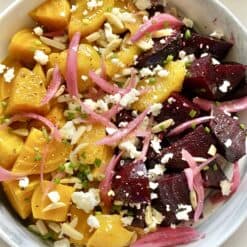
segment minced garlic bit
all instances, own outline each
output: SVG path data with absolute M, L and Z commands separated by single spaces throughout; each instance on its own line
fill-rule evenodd
M 231 192 L 231 188 L 232 184 L 227 180 L 222 180 L 220 183 L 221 191 L 223 196 L 229 196 Z
M 48 232 L 48 230 L 44 222 L 45 221 L 39 220 L 37 220 L 36 225 L 37 228 L 39 232 L 42 236 L 46 235 Z
M 216 155 L 217 151 L 216 147 L 212 144 L 213 145 L 210 145 L 208 152 L 209 155 L 214 156 Z
M 22 189 L 24 189 L 28 187 L 29 183 L 29 178 L 27 177 L 25 177 L 19 180 L 19 187 Z
M 150 180 L 149 184 L 149 188 L 153 190 L 157 189 L 159 185 L 158 183 L 152 182 Z
M 100 223 L 96 217 L 92 215 L 90 215 L 87 219 L 87 223 L 91 228 L 95 228 L 96 229 L 100 227 Z
M 46 65 L 47 64 L 49 60 L 49 56 L 45 54 L 42 50 L 36 50 L 34 54 L 34 57 L 33 57 L 35 61 L 42 65 Z
M 6 72 L 4 73 L 3 78 L 4 76 L 4 81 L 7 83 L 13 82 L 11 81 L 13 80 L 15 76 L 14 71 L 15 73 L 15 69 L 13 68 L 8 68 Z

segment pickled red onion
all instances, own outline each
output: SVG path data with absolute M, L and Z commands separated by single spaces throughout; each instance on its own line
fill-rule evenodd
M 233 172 L 233 176 L 231 182 L 231 194 L 235 193 L 237 190 L 240 184 L 240 171 L 238 162 L 236 162 L 235 164 L 234 162 Z
M 12 172 L 7 170 L 2 167 L 0 167 L 0 182 L 9 181 L 18 180 L 22 178 L 23 178 L 24 175 L 21 175 L 15 174 Z
M 55 95 L 59 88 L 62 82 L 62 78 L 60 73 L 58 65 L 56 65 L 53 71 L 52 78 L 52 79 L 48 87 L 47 93 L 45 97 L 42 99 L 41 104 L 44 105 L 48 103 Z
M 158 14 L 153 17 L 142 25 L 141 26 L 139 30 L 131 37 L 131 40 L 133 43 L 136 42 L 144 36 L 144 35 L 161 29 L 164 28 L 164 24 L 168 23 L 170 28 L 179 29 L 183 24 L 180 20 L 170 14 L 162 13 L 163 14 Z
M 205 111 L 209 111 L 213 108 L 214 104 L 214 103 L 215 102 L 211 101 L 197 97 L 196 96 L 193 100 L 193 103 L 200 107 L 200 109 L 204 110 Z
M 77 97 L 79 93 L 78 91 L 77 72 L 77 53 L 79 46 L 80 39 L 81 35 L 80 32 L 76 32 L 72 38 L 70 43 L 69 46 L 67 57 L 66 72 L 66 79 L 67 89 L 69 93 L 71 96 L 75 96 Z
M 146 157 L 148 150 L 151 139 L 151 133 L 150 131 L 146 131 L 144 140 L 143 141 L 143 147 L 141 153 L 141 154 L 138 158 L 137 160 L 140 161 L 138 160 L 142 160 L 144 162 L 146 159 Z

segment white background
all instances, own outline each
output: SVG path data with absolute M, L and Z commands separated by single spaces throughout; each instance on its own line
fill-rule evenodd
M 224 4 L 230 8 L 235 14 L 245 25 L 247 28 L 247 0 L 221 0 Z M 234 235 L 221 247 L 246 247 L 247 245 L 247 219 L 246 221 Z M 10 4 L 13 0 L 0 0 L 0 11 Z M 6 247 L 6 245 L 0 241 L 0 247 Z M 212 247 L 214 246 L 210 246 L 208 247 Z

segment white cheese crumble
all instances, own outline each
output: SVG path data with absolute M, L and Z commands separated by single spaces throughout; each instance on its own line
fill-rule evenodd
M 222 180 L 220 183 L 221 191 L 223 196 L 229 196 L 231 192 L 231 183 L 227 180 Z
M 157 103 L 153 104 L 150 108 L 150 111 L 149 112 L 154 116 L 158 116 L 160 113 L 163 106 L 161 103 Z
M 146 37 L 137 42 L 138 48 L 139 46 L 142 50 L 147 51 L 151 49 L 152 49 L 152 48 L 154 44 L 154 42 L 151 37 Z
M 227 139 L 224 144 L 226 148 L 227 148 L 231 147 L 232 143 L 232 140 L 231 139 Z
M 150 195 L 151 200 L 154 200 L 158 198 L 158 197 L 157 193 L 153 193 L 153 191 Z
M 120 105 L 124 107 L 128 107 L 139 99 L 140 93 L 139 91 L 134 88 L 132 89 L 131 89 L 129 93 L 125 94 L 121 99 L 120 101 Z
M 216 30 L 214 32 L 209 35 L 214 38 L 221 39 L 224 37 L 224 33 L 222 31 Z
M 4 74 L 3 76 L 6 83 L 10 83 L 14 78 L 15 76 L 14 71 L 15 73 L 14 68 L 9 68 Z
M 22 189 L 24 189 L 28 187 L 29 183 L 29 178 L 27 177 L 25 177 L 19 180 L 19 187 Z
M 215 65 L 219 65 L 220 63 L 221 62 L 214 58 L 210 59 L 212 60 L 212 64 Z
M 48 63 L 49 59 L 48 55 L 47 55 L 41 50 L 36 50 L 34 54 L 34 57 L 33 57 L 35 61 L 42 65 L 46 65 Z
M 65 122 L 67 123 L 59 130 L 62 137 L 63 138 L 68 140 L 72 140 L 74 135 L 77 133 L 75 132 L 77 132 L 75 127 L 73 121 L 67 121 L 69 122 Z
M 172 97 L 169 97 L 167 101 L 168 101 L 169 104 L 175 103 L 176 101 L 176 99 Z
M 128 124 L 128 122 L 126 121 L 122 121 L 124 122 L 120 122 L 118 125 L 118 127 L 123 128 L 127 126 Z
M 151 181 L 150 180 L 149 185 L 150 189 L 154 190 L 158 188 L 159 184 Z
M 6 65 L 2 64 L 0 64 L 0 74 L 3 74 L 6 68 L 7 68 Z
M 71 197 L 73 202 L 74 203 L 75 203 L 78 209 L 81 209 L 87 213 L 90 213 L 95 207 L 99 205 L 100 202 L 99 191 L 98 189 L 89 189 L 89 191 L 87 192 L 74 192 Z
M 48 196 L 48 197 L 52 203 L 56 203 L 60 201 L 60 195 L 58 191 L 53 191 L 49 192 L 47 196 Z
M 231 84 L 228 80 L 224 80 L 222 85 L 219 86 L 219 90 L 223 93 L 227 93 L 229 88 L 230 88 Z
M 108 42 L 110 42 L 114 40 L 119 38 L 119 36 L 115 34 L 113 34 L 112 27 L 109 23 L 105 23 L 104 26 L 104 28 L 105 36 Z
M 165 167 L 163 165 L 157 164 L 156 164 L 153 169 L 149 169 L 148 172 L 148 176 L 150 180 L 155 181 L 159 176 L 163 175 L 164 171 L 165 171 Z
M 42 36 L 43 35 L 43 31 L 42 27 L 38 26 L 34 28 L 33 31 L 37 36 Z
M 145 212 L 145 222 L 147 225 L 150 231 L 152 228 L 152 230 L 156 229 L 157 225 L 161 224 L 165 217 L 158 211 L 150 206 L 147 206 Z
M 132 223 L 134 219 L 134 217 L 130 216 L 125 216 L 127 217 L 123 217 L 122 216 L 121 221 L 125 227 L 130 226 Z
M 168 153 L 164 155 L 161 160 L 161 163 L 164 164 L 168 163 L 170 159 L 172 159 L 174 155 L 172 154 L 174 153 Z
M 126 152 L 127 156 L 128 156 L 132 159 L 134 159 L 140 156 L 141 152 L 137 150 L 135 144 L 134 146 L 133 142 L 129 141 L 124 141 L 119 144 L 119 149 Z
M 136 7 L 140 10 L 144 10 L 148 9 L 152 7 L 152 4 L 150 0 L 136 0 L 135 3 Z
M 192 209 L 191 205 L 187 205 L 179 204 L 178 206 L 178 210 L 179 210 L 176 214 L 176 218 L 179 220 L 183 220 L 188 221 L 189 219 L 189 215 L 188 215 L 191 211 L 192 213 Z
M 217 148 L 212 144 L 213 145 L 210 145 L 208 152 L 209 155 L 214 156 L 215 156 L 217 152 Z
M 88 10 L 92 11 L 93 10 L 97 8 L 98 7 L 104 6 L 103 5 L 103 1 L 92 0 L 88 0 L 90 1 L 87 1 L 87 6 Z
M 150 144 L 154 151 L 159 154 L 161 149 L 161 140 L 156 136 L 155 135 L 151 141 L 151 144 Z
M 92 228 L 96 229 L 100 227 L 100 223 L 96 217 L 92 215 L 90 215 L 87 220 L 87 224 Z
M 81 78 L 83 81 L 87 81 L 88 80 L 88 76 L 84 75 L 82 75 Z
M 118 131 L 116 128 L 106 127 L 106 130 L 107 134 L 112 135 Z
M 111 13 L 118 17 L 121 21 L 129 23 L 134 23 L 136 20 L 133 15 L 133 14 L 130 13 L 125 11 L 120 11 L 120 8 L 113 8 Z
M 150 68 L 146 67 L 142 68 L 139 72 L 140 76 L 143 77 L 153 76 L 155 74 Z

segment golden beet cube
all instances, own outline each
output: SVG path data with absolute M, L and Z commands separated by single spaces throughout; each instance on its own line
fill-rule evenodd
M 47 120 L 48 119 L 55 125 L 59 128 L 61 128 L 65 125 L 66 121 L 65 117 L 64 116 L 64 107 L 60 104 L 55 104 L 51 109 L 49 112 L 46 116 Z
M 36 174 L 40 174 L 41 167 L 43 158 L 45 161 L 43 165 L 43 172 L 48 173 L 54 171 L 62 164 L 66 161 L 71 151 L 71 147 L 69 144 L 57 141 L 53 139 L 49 142 L 48 142 L 42 131 L 37 129 L 33 128 L 28 136 L 24 145 L 13 167 L 13 172 L 20 173 L 24 173 L 29 175 Z M 46 155 L 44 153 L 46 149 Z

